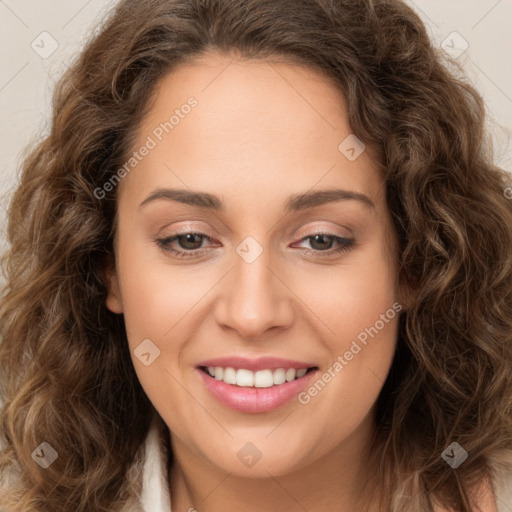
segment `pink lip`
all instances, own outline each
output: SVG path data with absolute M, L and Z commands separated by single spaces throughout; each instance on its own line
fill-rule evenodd
M 305 389 L 318 370 L 313 370 L 298 379 L 268 388 L 240 387 L 217 380 L 199 368 L 196 369 L 210 393 L 220 402 L 230 408 L 240 412 L 249 413 L 262 413 L 270 411 L 279 407 L 286 403 Z M 208 366 L 225 366 L 219 364 Z M 293 367 L 300 368 L 293 365 L 288 367 Z
M 301 369 L 317 366 L 315 363 L 298 361 L 268 356 L 261 357 L 256 359 L 252 359 L 244 357 L 227 357 L 210 359 L 198 363 L 197 367 L 221 367 L 225 368 L 230 367 L 236 369 L 247 369 L 253 371 L 253 372 L 266 369 L 275 369 L 282 368 L 286 369 L 290 368 Z

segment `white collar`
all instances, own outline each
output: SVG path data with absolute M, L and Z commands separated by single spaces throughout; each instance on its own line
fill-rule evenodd
M 152 422 L 144 443 L 145 447 L 145 455 L 142 479 L 143 482 L 140 500 L 144 512 L 171 512 L 169 485 L 169 476 L 167 454 L 164 444 L 163 433 L 161 426 L 163 422 L 161 419 L 155 416 Z

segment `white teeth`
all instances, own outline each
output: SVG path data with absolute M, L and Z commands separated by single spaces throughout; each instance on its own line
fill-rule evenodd
M 287 369 L 285 375 L 286 381 L 291 381 L 295 379 L 296 375 L 296 370 L 294 369 Z
M 281 368 L 273 370 L 267 369 L 254 372 L 246 369 L 235 369 L 231 367 L 224 368 L 222 367 L 208 367 L 207 370 L 209 375 L 217 380 L 221 380 L 228 384 L 235 385 L 242 387 L 249 387 L 266 388 L 292 381 L 303 376 L 307 373 L 307 368 L 297 369 L 290 368 L 288 369 Z
M 286 380 L 285 375 L 285 370 L 281 368 L 275 370 L 273 376 L 273 381 L 275 385 L 283 384 Z
M 263 370 L 255 372 L 254 377 L 254 386 L 260 388 L 264 388 L 273 386 L 274 382 L 273 381 L 273 374 L 271 370 Z
M 254 374 L 252 371 L 245 369 L 238 369 L 236 375 L 236 382 L 237 386 L 248 387 L 252 387 L 254 384 Z
M 232 384 L 237 384 L 237 373 L 235 369 L 229 367 L 224 370 L 224 374 L 223 379 L 225 383 Z

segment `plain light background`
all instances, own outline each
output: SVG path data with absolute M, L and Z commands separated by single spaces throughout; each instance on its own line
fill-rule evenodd
M 0 87 L 0 253 L 5 249 L 5 210 L 16 181 L 22 150 L 32 141 L 41 136 L 48 130 L 51 98 L 54 84 L 73 57 L 82 47 L 94 26 L 117 1 L 110 0 L 0 0 L 0 54 L 1 58 Z M 488 113 L 488 129 L 495 142 L 495 161 L 511 172 L 512 144 L 509 139 L 512 129 L 512 34 L 510 27 L 512 16 L 512 0 L 408 0 L 409 4 L 418 12 L 425 23 L 432 39 L 441 52 L 447 50 L 463 64 L 466 74 L 484 98 Z

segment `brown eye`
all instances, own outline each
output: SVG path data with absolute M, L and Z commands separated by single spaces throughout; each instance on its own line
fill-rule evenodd
M 156 240 L 157 244 L 164 250 L 169 252 L 175 256 L 183 258 L 195 256 L 201 247 L 204 239 L 211 241 L 211 238 L 206 234 L 199 232 L 190 232 L 188 233 L 182 233 L 168 237 L 162 238 Z M 173 247 L 173 243 L 177 243 L 177 248 Z
M 337 254 L 343 251 L 347 251 L 354 247 L 356 243 L 354 239 L 350 239 L 327 233 L 314 233 L 316 234 L 311 234 L 302 238 L 301 242 L 309 240 L 312 251 L 306 248 L 307 254 L 326 256 Z M 333 249 L 333 245 L 338 245 L 338 247 Z
M 180 247 L 189 250 L 194 250 L 199 248 L 202 244 L 202 240 L 200 235 L 196 233 L 188 233 L 190 234 L 179 235 L 173 238 L 178 242 Z
M 308 237 L 311 241 L 310 244 L 315 250 L 319 250 L 321 251 L 325 250 L 330 249 L 335 241 L 334 238 L 329 235 L 323 234 L 320 234 Z

